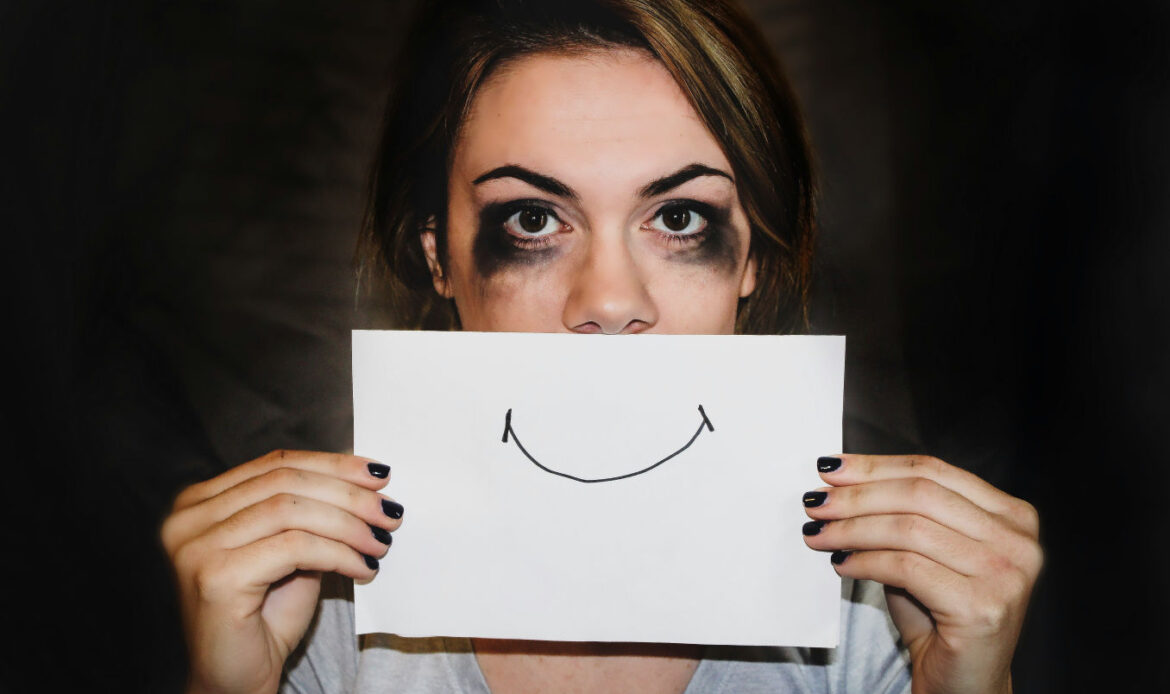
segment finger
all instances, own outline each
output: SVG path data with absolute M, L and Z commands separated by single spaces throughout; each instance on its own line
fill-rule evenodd
M 195 594 L 208 603 L 236 603 L 241 596 L 250 596 L 250 601 L 257 607 L 270 586 L 299 570 L 335 572 L 359 580 L 371 580 L 376 573 L 376 564 L 369 565 L 361 554 L 345 544 L 301 530 L 289 530 L 238 548 L 206 554 L 195 543 L 185 546 L 176 558 L 176 568 L 194 565 L 191 575 L 195 585 Z
M 250 478 L 197 505 L 185 508 L 171 515 L 164 524 L 162 531 L 164 546 L 172 548 L 182 544 L 211 526 L 233 515 L 244 508 L 255 505 L 278 494 L 291 494 L 324 502 L 345 510 L 369 524 L 391 531 L 396 530 L 401 523 L 403 507 L 375 491 L 333 476 L 312 471 L 289 467 L 280 467 Z
M 822 477 L 834 485 L 847 485 L 872 480 L 906 477 L 921 477 L 930 479 L 968 498 L 974 503 L 989 512 L 1005 519 L 1019 531 L 1032 538 L 1039 537 L 1039 516 L 1034 506 L 1026 501 L 1009 495 L 983 480 L 976 475 L 931 456 L 917 455 L 883 456 L 855 455 L 841 455 L 837 459 L 841 461 L 835 471 L 822 473 Z
M 246 508 L 210 528 L 203 538 L 211 546 L 217 549 L 234 549 L 289 530 L 301 530 L 345 544 L 362 554 L 377 557 L 384 556 L 390 545 L 391 534 L 366 523 L 355 516 L 330 504 L 292 494 L 279 494 Z
M 806 513 L 812 518 L 822 520 L 838 520 L 855 517 L 888 514 L 916 514 L 932 520 L 976 540 L 990 540 L 1002 537 L 1007 531 L 994 516 L 965 497 L 927 478 L 902 478 L 881 480 L 841 487 L 825 488 L 805 495 Z
M 186 508 L 219 494 L 248 480 L 281 468 L 289 468 L 326 475 L 347 481 L 368 489 L 380 489 L 388 482 L 389 467 L 372 459 L 343 454 L 302 451 L 278 450 L 227 471 L 207 481 L 189 487 L 180 494 L 174 505 L 175 510 Z
M 993 571 L 998 564 L 1007 561 L 997 555 L 986 545 L 925 517 L 913 514 L 884 514 L 833 521 L 809 521 L 803 528 L 806 544 L 811 548 L 824 551 L 849 549 L 858 550 L 895 550 L 915 552 L 963 576 L 985 575 Z
M 851 485 L 874 481 L 904 478 L 923 478 L 931 480 L 967 498 L 988 512 L 999 515 L 1006 515 L 1014 498 L 971 473 L 930 456 L 917 455 L 878 456 L 853 454 L 836 456 L 842 462 L 835 470 L 821 473 L 823 479 L 835 486 Z
M 895 550 L 867 550 L 869 551 L 835 552 L 832 556 L 833 566 L 839 575 L 864 580 L 872 580 L 886 585 L 906 590 L 928 609 L 936 620 L 951 621 L 961 619 L 964 604 L 971 602 L 975 595 L 975 584 L 968 578 L 924 556 L 914 552 Z

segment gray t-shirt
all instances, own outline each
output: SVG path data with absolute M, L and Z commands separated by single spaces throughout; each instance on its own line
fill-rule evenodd
M 881 586 L 872 582 L 844 579 L 842 588 L 841 643 L 837 649 L 709 646 L 684 694 L 715 692 L 773 692 L 819 694 L 908 694 L 910 690 L 910 660 L 889 618 Z M 369 694 L 386 692 L 490 694 L 468 638 L 405 638 L 377 633 L 355 638 L 352 581 L 332 576 L 324 581 L 319 609 L 302 645 L 289 659 L 281 694 Z

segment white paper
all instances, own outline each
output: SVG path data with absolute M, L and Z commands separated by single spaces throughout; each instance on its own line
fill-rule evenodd
M 405 519 L 375 581 L 355 589 L 357 633 L 582 641 L 624 641 L 834 647 L 838 641 L 840 583 L 825 554 L 811 550 L 802 541 L 802 492 L 823 485 L 815 471 L 816 457 L 840 451 L 845 338 L 802 336 L 610 336 L 498 333 L 355 331 L 353 337 L 355 452 L 392 465 L 391 482 L 384 491 L 405 505 Z M 622 477 L 650 466 L 686 446 L 678 455 L 641 474 L 604 482 L 577 481 Z

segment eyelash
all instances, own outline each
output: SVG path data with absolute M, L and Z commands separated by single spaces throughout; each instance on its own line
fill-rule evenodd
M 642 228 L 655 234 L 665 243 L 669 246 L 692 248 L 700 246 L 708 239 L 716 228 L 721 225 L 724 215 L 722 211 L 707 204 L 692 200 L 670 200 L 660 207 L 651 221 L 661 218 L 666 213 L 671 211 L 682 210 L 698 215 L 705 223 L 699 231 L 683 234 L 643 227 Z
M 538 251 L 550 246 L 559 232 L 533 237 L 521 236 L 511 232 L 506 227 L 507 221 L 520 212 L 533 210 L 549 216 L 568 230 L 573 229 L 546 203 L 537 199 L 523 199 L 492 204 L 484 208 L 482 217 L 489 227 L 516 248 L 523 251 Z M 671 233 L 642 225 L 641 229 L 654 234 L 665 244 L 672 247 L 695 248 L 703 245 L 713 233 L 725 224 L 727 215 L 723 210 L 695 200 L 681 199 L 667 201 L 659 207 L 652 219 L 656 220 L 668 212 L 682 209 L 699 216 L 706 222 L 701 230 L 686 234 Z
M 506 222 L 518 213 L 529 210 L 533 210 L 547 215 L 562 225 L 567 229 L 571 229 L 550 206 L 540 200 L 530 199 L 524 199 L 488 205 L 483 212 L 483 218 L 489 228 L 511 244 L 521 250 L 532 251 L 540 250 L 552 244 L 555 233 L 536 237 L 524 237 L 510 232 L 506 227 Z

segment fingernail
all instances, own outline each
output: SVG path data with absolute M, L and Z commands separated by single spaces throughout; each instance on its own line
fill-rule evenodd
M 817 468 L 819 472 L 833 472 L 840 468 L 842 462 L 840 458 L 836 457 L 829 457 L 819 457 L 817 463 Z
M 816 507 L 822 505 L 827 498 L 827 492 L 823 491 L 809 491 L 804 493 L 802 500 L 805 507 Z
M 374 478 L 385 479 L 390 475 L 390 467 L 384 464 L 375 462 L 370 462 L 367 467 L 369 472 Z
M 399 503 L 389 500 L 383 499 L 381 503 L 384 514 L 393 519 L 399 519 L 403 517 L 404 511 L 404 507 Z
M 852 551 L 846 550 L 836 550 L 831 555 L 831 562 L 835 565 L 839 565 L 846 561 L 846 560 L 852 553 Z
M 802 533 L 806 536 L 813 536 L 818 534 L 827 523 L 827 521 L 817 520 L 804 523 L 802 527 Z
M 374 526 L 370 526 L 371 531 L 375 539 L 384 544 L 389 545 L 391 544 L 393 539 L 391 533 L 385 529 Z
M 379 561 L 375 558 L 371 556 L 363 554 L 363 558 L 368 568 L 376 572 L 379 568 Z

